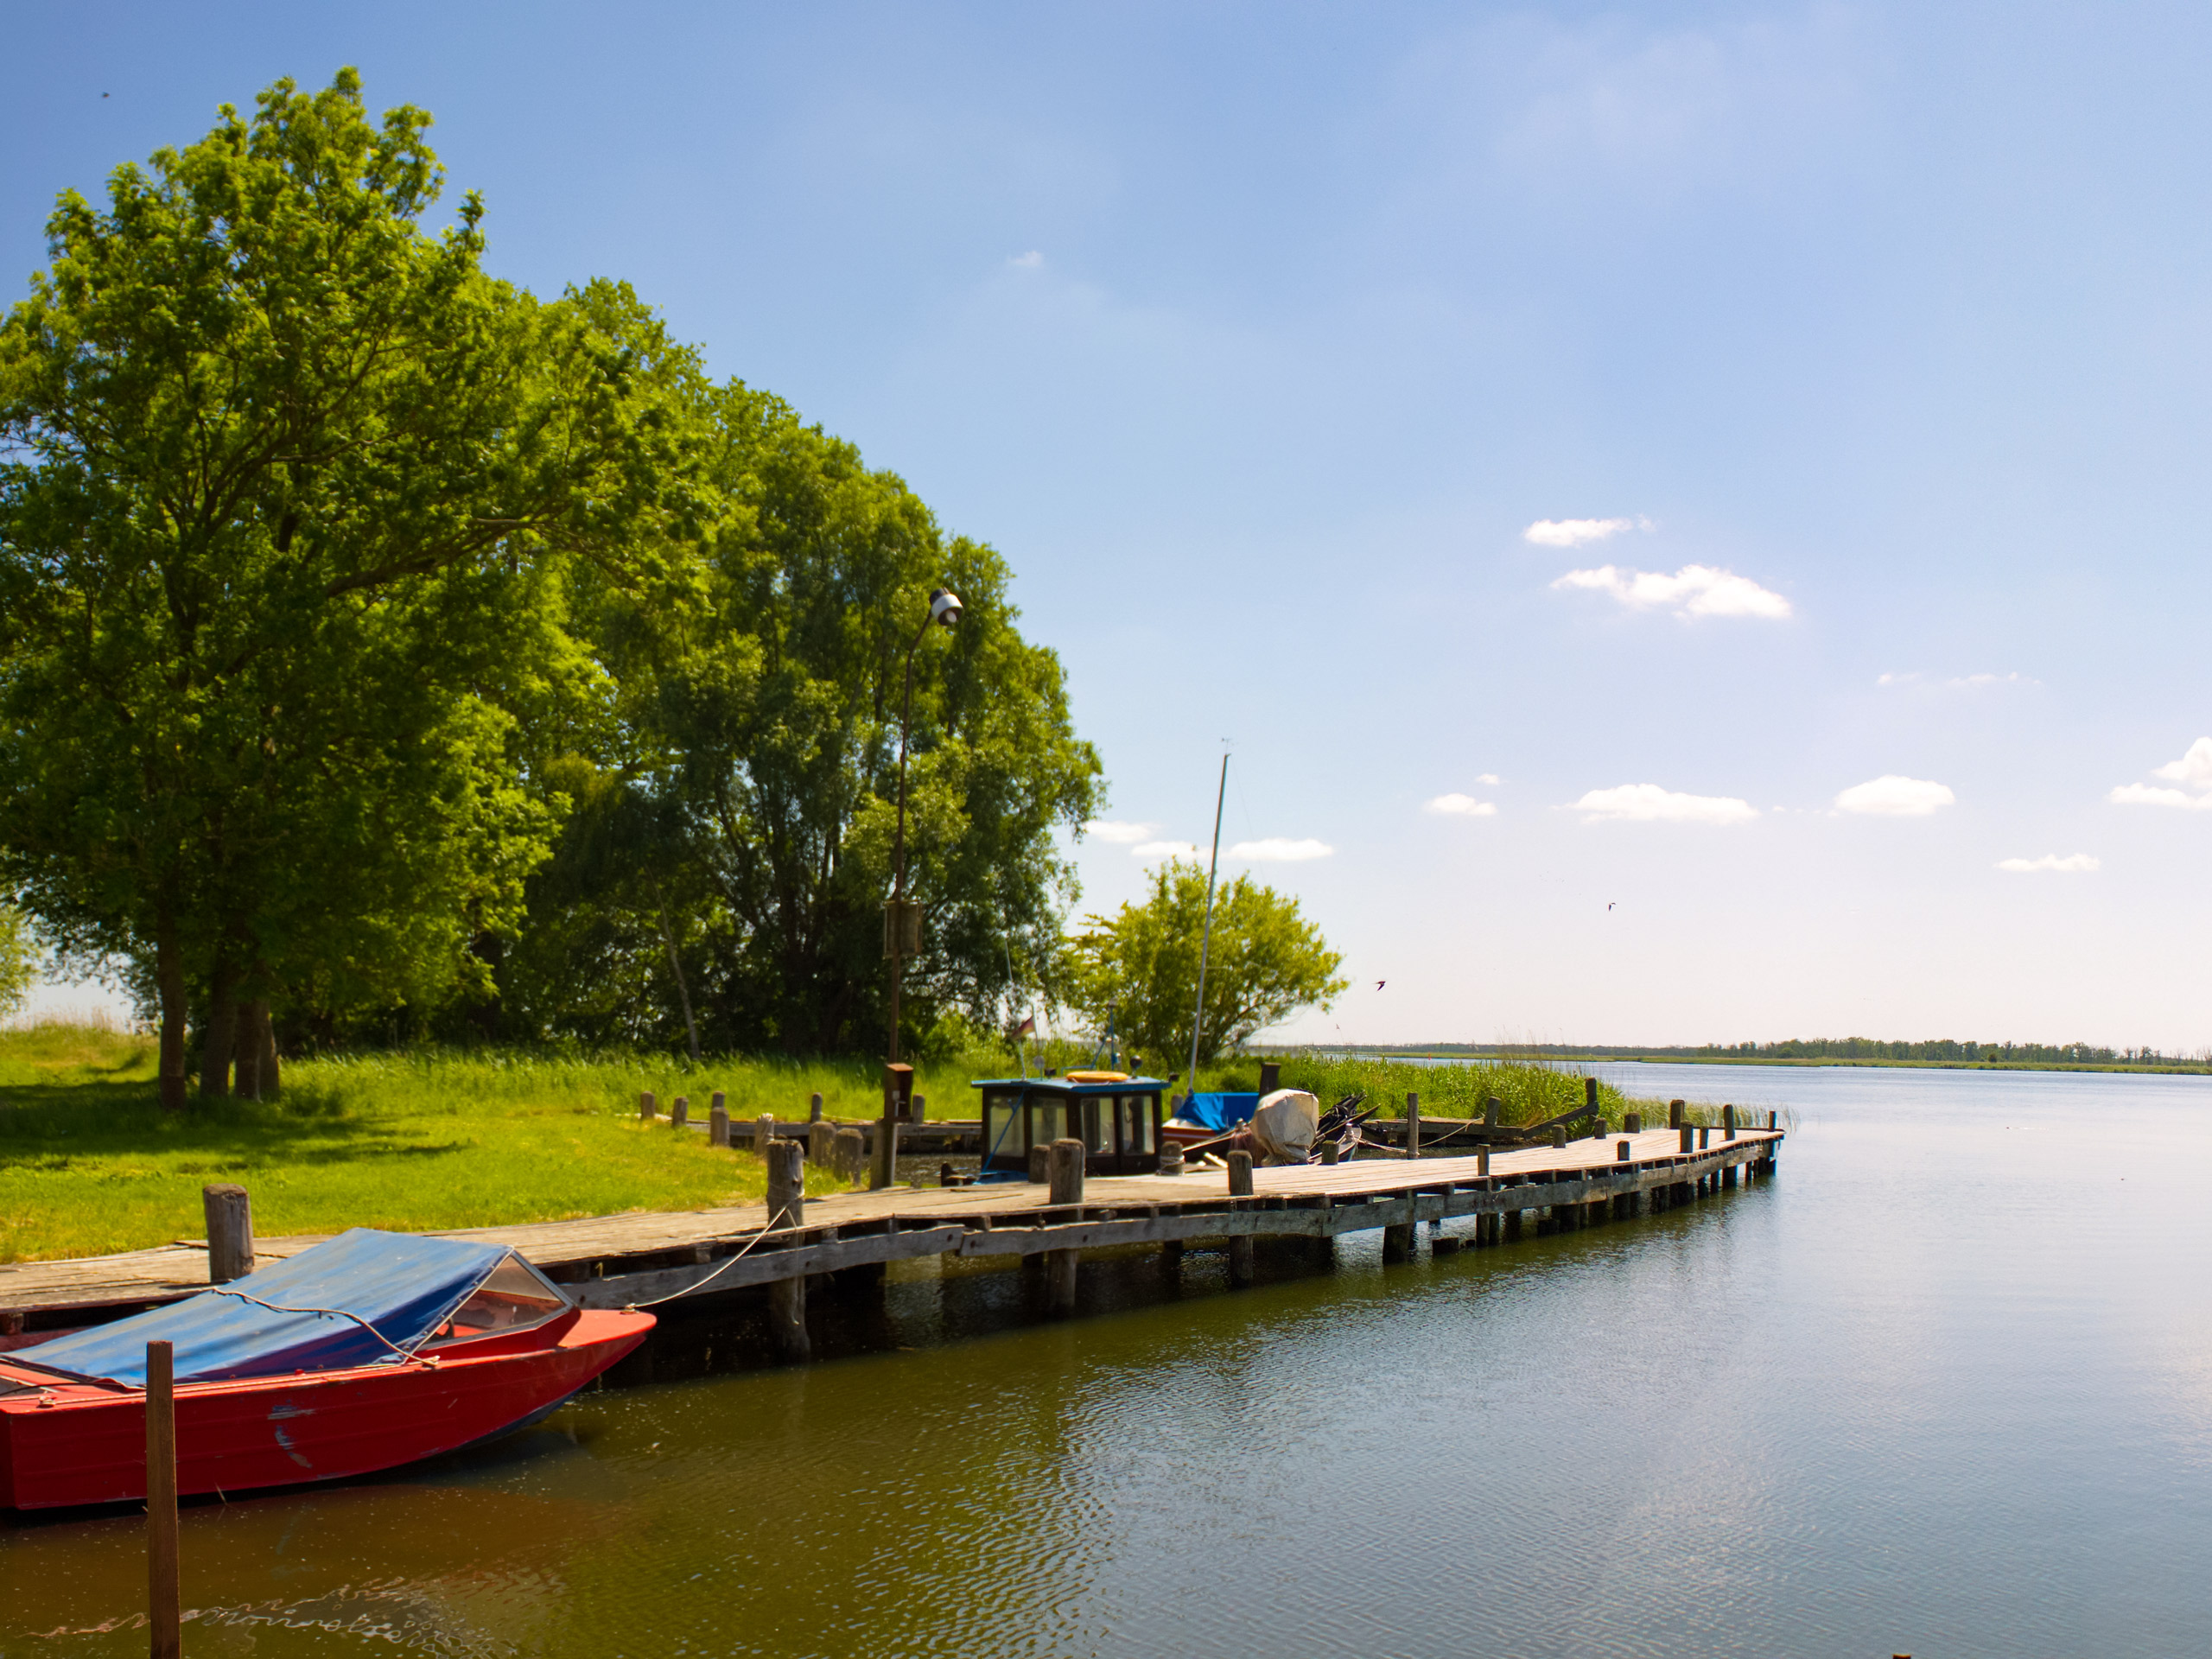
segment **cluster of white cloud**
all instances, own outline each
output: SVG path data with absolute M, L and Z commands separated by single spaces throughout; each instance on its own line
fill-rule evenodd
M 1160 828 L 1158 824 L 1127 823 L 1110 821 L 1090 821 L 1084 826 L 1085 833 L 1103 842 L 1116 844 L 1126 844 L 1145 841 L 1155 835 Z
M 1610 819 L 1641 822 L 1668 822 L 1730 824 L 1745 822 L 1758 816 L 1757 809 L 1740 798 L 1702 796 L 1669 791 L 1656 785 L 1646 783 L 1587 791 L 1573 807 L 1589 815 L 1586 822 Z
M 2101 868 L 2101 860 L 2085 853 L 2063 857 L 2054 854 L 2035 859 L 2015 857 L 1999 861 L 1995 868 L 2002 871 L 2022 874 L 2042 873 L 2075 874 L 2094 872 Z
M 1605 540 L 1634 527 L 1649 531 L 1654 527 L 1648 518 L 1610 518 L 1535 521 L 1522 531 L 1525 541 L 1539 545 L 1567 548 Z
M 2042 682 L 2016 671 L 2001 674 L 1983 672 L 1939 678 L 1917 671 L 1901 672 L 1885 672 L 1878 677 L 1877 684 L 1883 687 L 1924 686 L 1951 690 L 1977 690 L 2000 684 L 2018 684 L 2037 685 Z
M 1304 861 L 1331 856 L 1334 849 L 1319 840 L 1270 837 L 1235 843 L 1230 849 L 1231 856 L 1250 861 Z
M 1668 608 L 1682 616 L 1749 617 L 1783 620 L 1794 613 L 1789 600 L 1725 569 L 1699 564 L 1688 564 L 1672 575 L 1643 571 L 1609 565 L 1571 571 L 1554 581 L 1552 588 L 1601 590 L 1633 609 Z
M 2212 810 L 2212 737 L 2202 737 L 2196 741 L 2179 760 L 2154 769 L 2152 775 L 2184 786 L 2181 788 L 2155 786 L 2138 784 L 2115 786 L 2107 798 L 2113 804 L 2171 806 L 2194 810 Z
M 1424 804 L 1423 810 L 1429 813 L 1446 816 L 1491 817 L 1497 814 L 1495 803 L 1479 800 L 1465 793 L 1450 792 L 1432 798 Z
M 1894 817 L 1923 817 L 1955 804 L 1955 792 L 1941 784 L 1891 773 L 1840 791 L 1834 803 L 1838 810 L 1853 814 Z

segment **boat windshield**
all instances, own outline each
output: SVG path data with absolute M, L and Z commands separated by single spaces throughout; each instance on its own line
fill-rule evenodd
M 519 1257 L 511 1253 L 490 1274 L 423 1346 L 426 1351 L 449 1343 L 470 1340 L 494 1332 L 528 1328 L 565 1311 L 570 1306 L 563 1294 Z

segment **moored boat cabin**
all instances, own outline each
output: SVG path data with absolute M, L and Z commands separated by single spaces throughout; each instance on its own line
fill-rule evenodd
M 981 1093 L 982 1147 L 980 1173 L 1027 1173 L 1030 1150 L 1064 1137 L 1079 1139 L 1084 1146 L 1086 1173 L 1104 1175 L 1153 1173 L 1158 1169 L 1163 1096 L 1170 1085 L 1162 1079 L 1102 1071 L 1072 1071 L 1064 1077 L 979 1079 L 971 1084 Z

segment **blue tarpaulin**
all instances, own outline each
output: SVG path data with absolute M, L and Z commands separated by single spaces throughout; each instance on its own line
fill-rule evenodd
M 1252 1119 L 1262 1096 L 1255 1092 L 1199 1092 L 1185 1097 L 1175 1114 L 1181 1119 L 1224 1134 Z
M 236 1281 L 227 1288 L 285 1308 L 330 1310 L 323 1313 L 277 1312 L 215 1288 L 141 1314 L 22 1349 L 10 1357 L 69 1376 L 143 1388 L 146 1343 L 154 1339 L 175 1344 L 175 1380 L 179 1382 L 349 1368 L 393 1359 L 393 1346 L 410 1351 L 436 1331 L 510 1253 L 506 1245 L 354 1229 Z

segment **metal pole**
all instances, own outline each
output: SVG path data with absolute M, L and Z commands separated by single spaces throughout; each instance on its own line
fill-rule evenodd
M 894 886 L 890 925 L 892 967 L 891 975 L 888 1041 L 888 1061 L 896 1064 L 899 1057 L 899 1014 L 905 938 L 903 906 L 905 886 L 904 829 L 906 809 L 906 764 L 914 654 L 934 619 L 927 615 L 906 654 L 899 738 L 896 829 L 894 837 Z
M 1204 994 L 1208 963 L 1211 913 L 1213 900 L 1229 755 L 1225 753 L 1223 757 L 1210 864 L 1199 969 L 1189 1071 L 1186 1093 L 1195 1093 L 1195 1074 L 1203 1018 Z
M 173 1376 L 173 1344 L 166 1340 L 147 1344 L 145 1403 L 149 1650 L 152 1659 L 179 1659 L 181 1653 L 177 1461 Z

